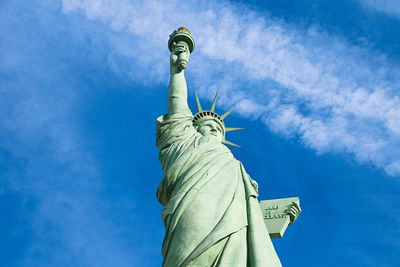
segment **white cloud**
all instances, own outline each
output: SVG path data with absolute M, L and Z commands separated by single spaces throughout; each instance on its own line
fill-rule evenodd
M 378 12 L 380 12 L 390 16 L 394 16 L 395 17 L 400 18 L 400 1 L 396 0 L 358 0 L 359 2 L 369 8 Z
M 141 78 L 146 82 L 165 83 L 168 79 L 168 52 L 166 48 L 167 39 L 172 30 L 180 26 L 189 27 L 197 43 L 188 70 L 189 83 L 199 90 L 200 95 L 210 97 L 217 87 L 227 108 L 236 104 L 246 117 L 261 119 L 273 131 L 289 137 L 297 137 L 306 145 L 320 153 L 335 152 L 352 153 L 360 163 L 370 162 L 390 175 L 400 176 L 399 155 L 400 126 L 399 68 L 388 63 L 384 56 L 366 47 L 356 47 L 339 38 L 329 34 L 316 27 L 299 29 L 250 10 L 243 6 L 235 6 L 226 2 L 200 1 L 151 1 L 63 0 L 63 13 L 82 12 L 90 19 L 107 23 L 115 33 L 108 34 L 114 45 L 110 61 L 114 67 L 119 65 L 118 58 L 126 57 L 131 62 L 126 69 L 116 67 L 116 71 L 133 79 Z
M 16 264 L 23 266 L 53 266 L 64 265 L 77 266 L 76 261 L 86 262 L 86 266 L 120 266 L 135 265 L 136 261 L 130 250 L 126 250 L 126 242 L 122 238 L 124 230 L 111 219 L 108 213 L 115 208 L 101 197 L 103 180 L 98 167 L 86 145 L 88 141 L 82 133 L 77 112 L 82 88 L 71 75 L 69 63 L 57 57 L 64 56 L 66 51 L 55 55 L 51 49 L 54 44 L 51 34 L 47 27 L 57 28 L 56 33 L 63 32 L 52 16 L 60 14 L 49 14 L 47 5 L 44 10 L 42 4 L 34 3 L 30 6 L 23 2 L 20 7 L 15 3 L 11 8 L 5 5 L 0 15 L 0 20 L 5 26 L 0 32 L 0 39 L 4 41 L 0 54 L 1 62 L 0 66 L 1 80 L 0 93 L 1 97 L 0 106 L 0 145 L 2 153 L 6 153 L 6 159 L 23 163 L 16 165 L 3 162 L 0 178 L 1 187 L 0 192 L 19 195 L 25 209 L 29 209 L 29 215 L 21 214 L 16 215 L 29 223 L 29 233 L 24 238 L 21 252 Z M 29 10 L 29 15 L 23 14 L 19 17 L 13 13 L 21 7 Z M 40 20 L 43 24 L 39 26 L 33 23 L 38 28 L 28 27 L 32 20 Z M 132 203 L 126 200 L 120 202 L 129 209 Z M 128 219 L 135 222 L 133 212 Z M 8 208 L 15 209 L 12 204 Z M 66 37 L 63 42 L 69 42 Z

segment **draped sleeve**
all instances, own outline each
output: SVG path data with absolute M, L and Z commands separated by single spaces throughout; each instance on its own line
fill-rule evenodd
M 159 159 L 164 173 L 164 177 L 161 182 L 157 191 L 157 197 L 161 204 L 165 206 L 169 199 L 175 184 L 177 182 L 178 176 L 173 174 L 181 169 L 176 163 L 182 155 L 186 151 L 192 146 L 196 139 L 200 135 L 193 126 L 192 121 L 193 117 L 190 111 L 186 112 L 178 113 L 171 115 L 164 115 L 159 117 L 156 121 L 156 145 L 160 150 L 159 155 Z
M 197 132 L 193 126 L 192 121 L 193 117 L 190 111 L 187 112 L 174 114 L 172 115 L 164 115 L 159 117 L 156 121 L 156 128 L 157 132 L 156 139 L 156 146 L 161 150 L 167 148 L 174 143 L 189 139 L 193 135 Z

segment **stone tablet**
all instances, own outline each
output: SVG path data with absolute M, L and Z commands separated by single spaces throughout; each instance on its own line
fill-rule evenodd
M 291 206 L 293 202 L 300 204 L 299 197 L 293 197 L 291 198 L 287 198 L 268 200 L 261 201 L 260 204 L 261 209 L 264 221 L 268 231 L 271 238 L 281 238 L 286 230 L 290 222 L 290 215 L 287 214 L 287 209 Z

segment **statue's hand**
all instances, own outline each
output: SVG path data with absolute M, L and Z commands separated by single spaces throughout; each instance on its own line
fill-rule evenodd
M 172 46 L 172 50 L 170 58 L 171 73 L 177 73 L 186 68 L 188 64 L 190 52 L 189 53 L 189 48 L 185 42 L 177 42 L 179 43 L 174 43 Z
M 301 213 L 301 209 L 298 203 L 294 201 L 293 201 L 291 205 L 290 205 L 286 211 L 286 215 L 287 213 L 290 217 L 290 223 L 289 225 L 293 223 L 297 218 L 300 213 Z
M 250 181 L 253 187 L 257 193 L 258 195 L 258 183 L 249 176 Z

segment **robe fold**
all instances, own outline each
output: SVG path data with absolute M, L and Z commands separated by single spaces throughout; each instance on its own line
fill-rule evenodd
M 201 266 L 273 267 L 281 265 L 264 224 L 259 204 L 257 199 L 258 195 L 257 183 L 247 174 L 241 162 L 235 159 L 230 150 L 219 141 L 209 136 L 203 136 L 197 132 L 192 123 L 193 115 L 189 112 L 161 116 L 156 121 L 157 131 L 156 145 L 160 149 L 159 159 L 164 172 L 164 176 L 157 190 L 157 198 L 164 207 L 162 214 L 162 218 L 166 228 L 166 232 L 162 249 L 164 259 L 162 267 Z

